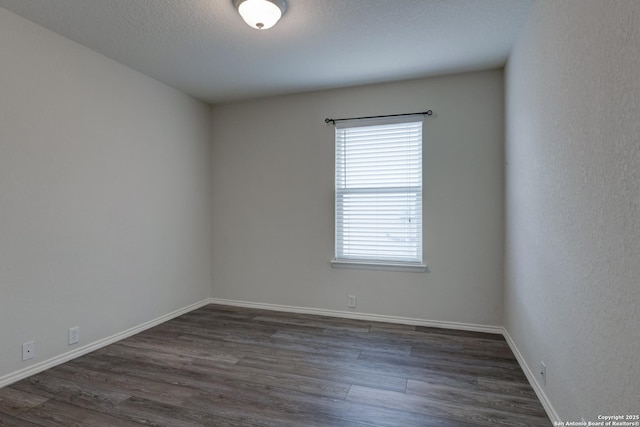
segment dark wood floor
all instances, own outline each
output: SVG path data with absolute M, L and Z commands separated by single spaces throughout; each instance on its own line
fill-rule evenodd
M 127 339 L 11 385 L 0 390 L 0 425 L 17 426 L 199 426 L 394 426 L 551 426 L 550 422 L 503 337 L 498 335 L 399 325 L 209 305 Z

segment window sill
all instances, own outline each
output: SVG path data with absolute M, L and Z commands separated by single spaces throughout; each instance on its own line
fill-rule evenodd
M 367 270 L 395 271 L 406 272 L 429 272 L 428 266 L 423 264 L 409 264 L 377 262 L 358 261 L 340 260 L 332 259 L 331 264 L 332 268 L 358 269 Z

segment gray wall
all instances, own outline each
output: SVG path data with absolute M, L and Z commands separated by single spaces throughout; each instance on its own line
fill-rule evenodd
M 0 377 L 74 349 L 67 346 L 67 328 L 79 325 L 82 345 L 102 339 L 204 299 L 210 296 L 210 107 L 0 8 Z M 37 358 L 25 363 L 21 362 L 21 343 L 35 339 Z
M 508 63 L 507 72 L 506 197 L 507 201 L 505 327 L 534 373 L 543 359 L 547 366 L 547 386 L 542 388 L 564 421 L 597 420 L 597 415 L 637 414 L 640 406 L 640 150 L 640 1 L 612 2 L 577 0 L 537 2 Z
M 503 137 L 504 123 L 502 70 L 458 75 L 262 99 L 216 106 L 213 110 L 213 224 L 212 297 L 222 299 L 346 311 L 348 294 L 357 295 L 358 306 L 355 312 L 431 320 L 488 325 L 502 325 L 503 261 Z M 437 115 L 427 119 L 424 129 L 424 254 L 431 273 L 386 272 L 332 269 L 334 216 L 333 207 L 334 128 L 324 123 L 324 117 L 338 118 L 423 111 L 430 107 Z

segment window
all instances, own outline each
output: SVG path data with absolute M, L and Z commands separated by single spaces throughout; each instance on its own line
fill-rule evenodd
M 407 116 L 337 122 L 335 134 L 336 146 L 335 181 L 335 259 L 331 263 L 335 266 L 353 266 L 386 267 L 425 271 L 427 267 L 422 264 L 422 130 L 423 115 Z

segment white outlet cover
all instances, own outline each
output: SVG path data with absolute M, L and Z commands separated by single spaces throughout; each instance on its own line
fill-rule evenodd
M 32 359 L 35 357 L 35 345 L 34 341 L 30 341 L 22 344 L 22 360 L 24 361 Z
M 543 386 L 546 386 L 547 375 L 546 372 L 546 365 L 541 360 L 540 365 L 540 374 Z
M 78 343 L 80 339 L 79 331 L 79 327 L 73 327 L 69 329 L 68 334 L 68 344 L 70 345 Z

